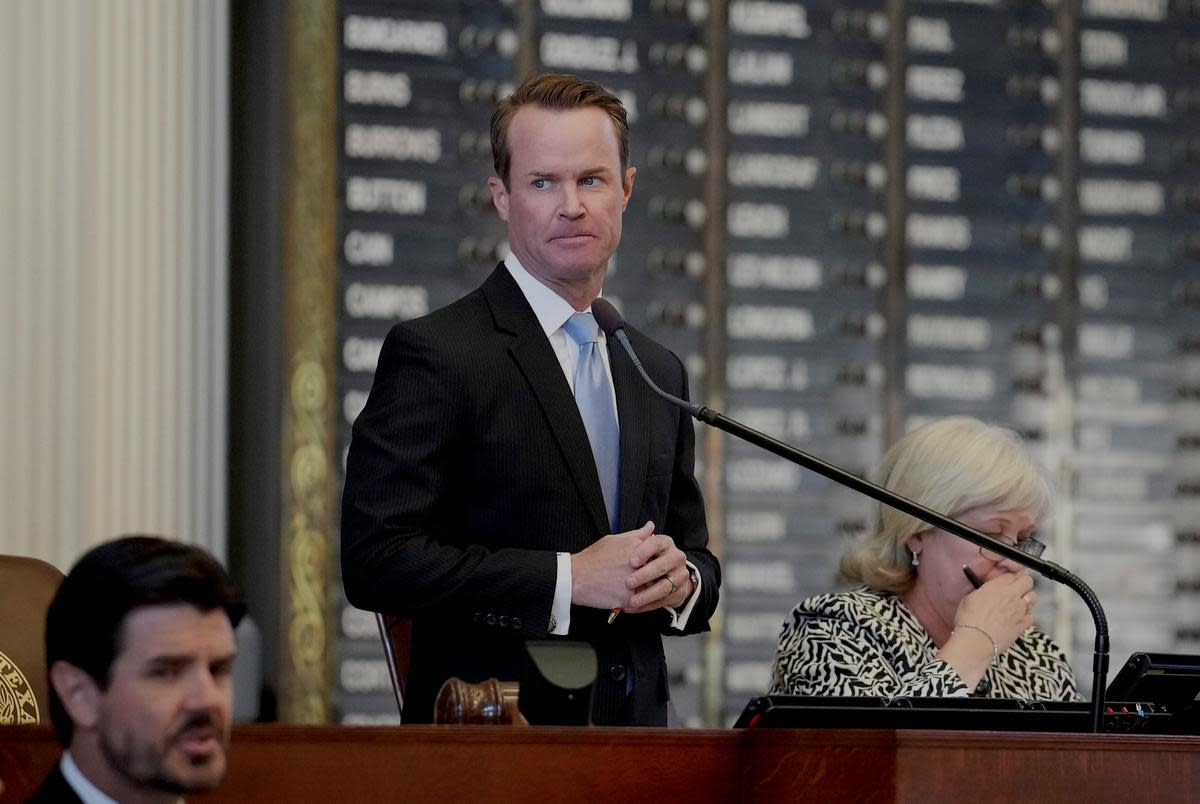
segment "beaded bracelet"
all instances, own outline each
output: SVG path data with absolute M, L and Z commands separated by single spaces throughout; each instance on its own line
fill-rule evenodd
M 993 662 L 995 662 L 998 657 L 998 651 L 996 642 L 990 634 L 983 629 L 977 626 L 969 624 L 962 624 L 955 627 L 950 634 L 952 634 L 963 628 L 975 630 L 982 634 L 988 639 L 991 644 L 993 653 Z

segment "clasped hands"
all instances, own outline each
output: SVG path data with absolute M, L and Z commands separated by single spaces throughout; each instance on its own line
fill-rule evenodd
M 654 522 L 648 522 L 637 530 L 605 536 L 583 550 L 571 555 L 572 587 L 572 604 L 605 609 L 619 608 L 631 614 L 667 607 L 679 608 L 693 592 L 684 554 L 667 535 L 654 533 Z

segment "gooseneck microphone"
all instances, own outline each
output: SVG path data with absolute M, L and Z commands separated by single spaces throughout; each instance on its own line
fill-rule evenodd
M 601 330 L 609 337 L 614 337 L 622 346 L 645 382 L 657 395 L 682 408 L 694 417 L 703 420 L 702 415 L 707 410 L 688 401 L 665 392 L 650 378 L 632 347 L 624 330 L 625 323 L 622 317 L 612 304 L 601 298 L 596 298 L 591 306 L 594 317 Z
M 1091 706 L 1092 732 L 1100 733 L 1109 657 L 1109 634 L 1106 616 L 1096 595 L 1084 581 L 1060 565 L 1025 553 L 1014 546 L 987 535 L 911 500 L 854 475 L 704 406 L 699 406 L 663 391 L 648 375 L 624 331 L 625 321 L 607 300 L 598 298 L 591 305 L 594 317 L 606 336 L 616 338 L 650 388 L 663 399 L 686 410 L 692 417 L 894 508 L 1031 569 L 1049 579 L 1067 586 L 1080 595 L 1092 615 L 1096 632 L 1093 662 L 1093 682 Z

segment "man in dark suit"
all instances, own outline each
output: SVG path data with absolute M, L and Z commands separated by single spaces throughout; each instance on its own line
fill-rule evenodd
M 46 631 L 51 718 L 65 754 L 29 801 L 33 802 L 177 802 L 183 793 L 214 790 L 225 777 L 232 708 L 232 670 L 236 651 L 233 630 L 243 611 L 228 575 L 211 555 L 194 547 L 153 537 L 133 536 L 104 543 L 85 554 L 68 573 L 48 609 Z
M 669 695 L 661 635 L 704 632 L 717 603 L 720 571 L 708 545 L 702 500 L 694 475 L 694 430 L 688 415 L 652 394 L 618 345 L 597 334 L 588 307 L 600 294 L 607 266 L 620 240 L 622 215 L 633 188 L 625 110 L 615 97 L 594 83 L 562 74 L 532 77 L 500 104 L 491 121 L 496 176 L 489 180 L 494 204 L 507 225 L 511 254 L 476 291 L 425 318 L 393 326 L 382 348 L 373 388 L 355 427 L 348 455 L 342 517 L 342 572 L 348 598 L 357 607 L 409 617 L 413 622 L 410 672 L 403 716 L 407 722 L 429 722 L 439 687 L 453 675 L 470 682 L 518 679 L 523 642 L 565 636 L 590 642 L 599 660 L 592 719 L 599 724 L 664 725 Z M 630 327 L 626 330 L 649 374 L 667 392 L 687 397 L 687 375 L 678 357 Z

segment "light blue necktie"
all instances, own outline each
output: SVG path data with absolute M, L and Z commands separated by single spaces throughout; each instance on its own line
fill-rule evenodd
M 574 395 L 589 439 L 599 478 L 612 532 L 616 533 L 619 516 L 619 470 L 620 460 L 619 433 L 611 392 L 598 342 L 598 326 L 591 312 L 574 313 L 564 325 L 564 330 L 579 347 L 578 359 L 574 375 Z

